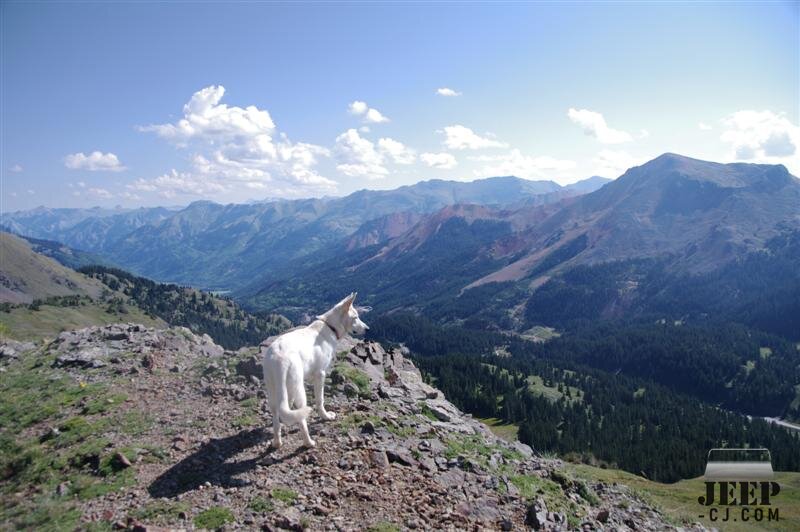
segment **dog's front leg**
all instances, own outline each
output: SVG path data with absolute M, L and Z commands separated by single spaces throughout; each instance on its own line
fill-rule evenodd
M 324 385 L 326 373 L 324 370 L 315 375 L 313 383 L 314 387 L 314 394 L 318 413 L 324 420 L 332 420 L 336 417 L 335 413 L 327 412 L 324 407 Z

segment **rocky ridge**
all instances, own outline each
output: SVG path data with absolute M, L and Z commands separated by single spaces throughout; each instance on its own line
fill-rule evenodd
M 675 527 L 659 512 L 622 485 L 585 482 L 569 475 L 560 460 L 536 456 L 527 446 L 498 439 L 485 425 L 458 410 L 436 389 L 426 383 L 402 347 L 386 351 L 379 343 L 344 340 L 326 386 L 327 407 L 338 415 L 335 421 L 323 422 L 314 413 L 309 426 L 318 447 L 305 450 L 295 427 L 288 429 L 281 450 L 269 449 L 271 418 L 261 386 L 258 347 L 226 352 L 207 336 L 199 337 L 184 328 L 157 330 L 130 323 L 66 332 L 40 345 L 5 342 L 0 345 L 0 365 L 7 384 L 28 373 L 72 387 L 76 398 L 59 412 L 17 427 L 16 446 L 30 445 L 67 461 L 47 462 L 53 470 L 31 482 L 28 470 L 1 454 L 0 492 L 7 500 L 0 505 L 1 528 L 25 526 L 25 515 L 54 504 L 80 528 L 99 526 L 135 530 L 220 528 L 279 530 L 568 530 L 667 530 Z M 76 448 L 96 453 L 74 463 Z M 23 393 L 9 384 L 3 393 Z M 75 431 L 84 424 L 93 430 Z

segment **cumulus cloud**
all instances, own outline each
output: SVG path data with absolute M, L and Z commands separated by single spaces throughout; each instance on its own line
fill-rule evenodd
M 625 151 L 619 151 L 606 149 L 601 151 L 592 159 L 595 168 L 593 173 L 604 177 L 615 178 L 621 175 L 629 168 L 642 164 L 645 160 L 639 157 L 635 157 Z
M 380 138 L 378 141 L 378 149 L 384 154 L 392 159 L 394 163 L 404 165 L 409 165 L 414 163 L 416 159 L 416 152 L 402 143 L 390 138 Z
M 697 126 L 699 130 L 704 131 L 709 131 L 713 129 L 711 125 L 708 124 L 703 122 L 699 122 Z
M 594 137 L 600 142 L 604 144 L 615 144 L 633 141 L 633 137 L 627 132 L 610 128 L 601 113 L 585 109 L 581 109 L 569 108 L 567 115 L 572 121 L 583 128 L 585 134 Z
M 473 161 L 486 163 L 483 167 L 477 170 L 476 175 L 485 177 L 503 175 L 512 175 L 528 179 L 548 179 L 557 180 L 559 173 L 573 169 L 576 165 L 575 161 L 559 159 L 548 156 L 524 156 L 519 149 L 513 149 L 507 153 L 499 155 L 470 157 Z
M 103 153 L 99 151 L 94 151 L 87 155 L 82 152 L 67 155 L 64 159 L 64 163 L 67 168 L 75 170 L 102 171 L 119 172 L 125 170 L 125 168 L 114 153 Z
M 126 186 L 131 192 L 156 192 L 164 198 L 173 198 L 179 195 L 204 196 L 225 192 L 227 189 L 225 184 L 199 176 L 189 172 L 182 172 L 172 169 L 171 171 L 152 179 L 139 179 Z
M 331 155 L 326 148 L 312 144 L 292 141 L 284 134 L 277 132 L 275 123 L 267 110 L 251 105 L 246 107 L 230 106 L 221 102 L 226 90 L 220 85 L 207 87 L 195 93 L 183 108 L 183 117 L 175 123 L 158 124 L 140 127 L 140 131 L 153 132 L 180 148 L 193 150 L 192 171 L 173 171 L 151 179 L 141 179 L 134 183 L 138 190 L 151 192 L 160 191 L 171 197 L 177 194 L 202 195 L 258 188 L 257 184 L 270 183 L 271 188 L 307 193 L 332 190 L 337 183 L 319 174 L 316 168 L 319 158 Z
M 89 188 L 88 191 L 89 194 L 98 198 L 105 199 L 109 199 L 113 198 L 113 194 L 106 189 L 102 188 Z
M 453 89 L 445 87 L 441 88 L 438 88 L 436 92 L 437 94 L 442 96 L 449 97 L 461 96 L 463 94 L 462 93 Z
M 502 148 L 507 147 L 507 144 L 497 140 L 490 134 L 484 137 L 482 137 L 469 128 L 462 125 L 453 125 L 442 128 L 445 135 L 444 145 L 449 149 L 458 150 L 470 149 L 474 150 L 488 148 Z
M 19 173 L 23 171 L 23 167 L 19 164 L 14 164 L 10 169 L 10 171 L 15 173 Z
M 427 152 L 420 155 L 421 161 L 429 167 L 440 169 L 451 169 L 457 166 L 457 160 L 452 154 L 444 152 L 434 153 Z
M 365 177 L 369 179 L 378 179 L 386 176 L 388 171 L 384 164 L 385 160 L 383 154 L 377 150 L 375 144 L 368 139 L 361 137 L 356 129 L 352 128 L 337 136 L 335 151 L 340 164 L 337 165 L 337 170 L 350 177 Z
M 722 141 L 730 144 L 733 152 L 733 158 L 737 160 L 753 160 L 767 162 L 781 162 L 783 158 L 799 157 L 798 148 L 800 144 L 800 128 L 783 115 L 767 111 L 742 110 L 731 114 L 721 121 L 725 129 L 720 138 Z
M 369 179 L 378 179 L 387 176 L 389 171 L 386 165 L 390 162 L 401 165 L 409 165 L 414 163 L 417 157 L 416 152 L 401 142 L 387 137 L 381 138 L 375 143 L 359 134 L 359 130 L 352 128 L 339 135 L 336 139 L 334 151 L 339 162 L 336 169 L 349 177 L 365 177 Z
M 389 119 L 377 110 L 368 106 L 366 102 L 360 101 L 357 100 L 351 103 L 348 109 L 350 113 L 357 116 L 361 116 L 362 120 L 366 123 L 378 123 L 389 122 Z

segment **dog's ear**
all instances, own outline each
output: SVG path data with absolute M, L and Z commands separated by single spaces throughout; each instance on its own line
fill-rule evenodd
M 352 305 L 357 294 L 356 292 L 352 292 L 352 293 L 342 300 L 339 304 L 341 307 L 343 312 L 347 313 Z

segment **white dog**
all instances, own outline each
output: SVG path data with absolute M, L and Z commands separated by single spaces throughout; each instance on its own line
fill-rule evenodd
M 361 321 L 353 302 L 357 293 L 352 293 L 306 327 L 297 328 L 278 337 L 267 347 L 262 347 L 263 357 L 264 384 L 268 397 L 269 407 L 273 415 L 273 447 L 278 448 L 282 445 L 280 429 L 282 422 L 286 424 L 300 424 L 305 444 L 310 447 L 316 446 L 309 434 L 306 420 L 312 410 L 307 405 L 304 381 L 309 376 L 313 383 L 316 407 L 321 417 L 326 420 L 333 420 L 336 415 L 324 409 L 324 382 L 327 368 L 334 358 L 337 341 L 349 333 L 363 334 L 369 327 Z

